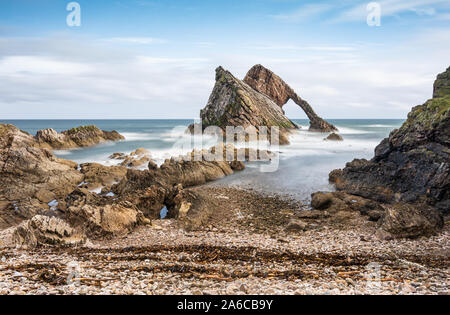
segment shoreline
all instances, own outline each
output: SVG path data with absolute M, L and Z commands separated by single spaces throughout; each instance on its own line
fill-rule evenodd
M 30 251 L 0 246 L 0 294 L 175 294 L 179 295 L 200 294 L 374 294 L 448 294 L 449 288 L 448 279 L 450 263 L 448 244 L 450 230 L 447 224 L 439 235 L 427 239 L 380 241 L 374 237 L 375 223 L 369 222 L 358 214 L 348 213 L 348 218 L 326 218 L 309 220 L 312 228 L 305 231 L 287 232 L 284 227 L 292 218 L 305 213 L 305 205 L 294 201 L 287 201 L 281 197 L 270 197 L 246 190 L 207 185 L 189 189 L 212 196 L 220 207 L 208 216 L 207 223 L 191 231 L 185 231 L 177 220 L 155 220 L 152 226 L 141 226 L 127 236 L 108 240 L 94 241 L 86 246 L 71 248 L 42 248 Z M 70 263 L 78 265 L 80 280 L 71 285 L 67 285 Z M 370 266 L 374 263 L 383 279 L 374 286 L 366 278 L 372 271 Z

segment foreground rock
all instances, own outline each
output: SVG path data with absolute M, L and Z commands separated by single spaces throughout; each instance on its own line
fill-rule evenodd
M 81 186 L 90 190 L 91 191 L 96 190 L 100 190 L 105 189 L 110 191 L 111 186 L 118 183 L 126 176 L 127 170 L 125 167 L 119 166 L 113 166 L 109 167 L 96 163 L 88 163 L 80 165 L 80 171 L 84 176 L 84 181 Z
M 57 158 L 50 151 L 41 148 L 39 143 L 29 134 L 20 130 L 12 125 L 0 124 L 0 175 L 1 179 L 0 186 L 0 228 L 8 227 L 20 223 L 23 219 L 28 219 L 36 214 L 49 208 L 48 203 L 53 200 L 63 198 L 75 189 L 83 179 L 83 175 L 77 171 L 77 163 Z
M 227 126 L 241 127 L 246 128 L 251 127 L 255 127 L 258 134 L 260 126 L 277 127 L 280 129 L 280 144 L 288 144 L 287 132 L 299 128 L 285 116 L 283 110 L 267 96 L 258 92 L 244 82 L 236 78 L 229 72 L 220 67 L 216 69 L 216 84 L 210 97 L 207 106 L 201 112 L 202 125 L 204 129 L 210 126 L 216 126 L 225 131 Z M 193 126 L 189 127 L 192 131 Z
M 294 90 L 277 75 L 270 70 L 261 65 L 256 65 L 250 69 L 245 78 L 244 82 L 257 91 L 267 96 L 279 106 L 282 107 L 290 100 L 294 101 L 297 105 L 301 107 L 308 117 L 310 121 L 310 131 L 327 132 L 337 131 L 336 127 L 319 117 L 308 103 L 299 96 L 298 96 Z
M 159 168 L 155 166 L 146 171 L 128 170 L 126 177 L 118 184 L 112 187 L 113 192 L 122 200 L 126 200 L 136 206 L 148 219 L 159 219 L 162 208 L 167 207 L 169 213 L 168 218 L 178 218 L 183 213 L 192 215 L 196 212 L 201 212 L 194 209 L 201 206 L 201 197 L 194 194 L 184 193 L 185 188 L 202 185 L 222 178 L 244 169 L 245 165 L 241 160 L 247 160 L 252 156 L 262 158 L 271 156 L 269 152 L 245 149 L 240 150 L 231 145 L 218 145 L 220 146 L 202 152 L 194 151 L 188 156 L 166 160 L 164 164 Z M 221 151 L 216 151 L 219 147 Z
M 350 163 L 342 170 L 333 171 L 330 175 L 330 182 L 334 183 L 339 191 L 358 196 L 383 204 L 386 211 L 381 218 L 381 229 L 386 232 L 398 237 L 415 237 L 437 233 L 442 227 L 442 220 L 437 217 L 448 214 L 450 207 L 450 118 L 449 69 L 439 76 L 435 84 L 434 98 L 428 101 L 424 105 L 415 107 L 409 115 L 407 120 L 400 129 L 396 130 L 376 148 L 375 156 L 371 161 L 363 160 L 356 160 Z
M 39 215 L 23 223 L 15 229 L 13 236 L 14 243 L 20 246 L 35 247 L 45 245 L 75 245 L 84 243 L 87 239 L 83 234 L 78 232 L 74 229 L 66 222 L 58 218 Z
M 70 149 L 93 146 L 108 141 L 120 141 L 126 139 L 116 131 L 105 131 L 101 130 L 95 126 L 81 126 L 76 128 L 59 133 L 53 129 L 47 129 L 38 131 L 35 137 L 41 146 L 46 148 L 59 150 L 64 149 Z

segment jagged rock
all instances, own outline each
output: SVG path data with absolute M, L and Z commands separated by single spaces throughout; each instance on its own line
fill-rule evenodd
M 124 235 L 130 232 L 139 224 L 140 220 L 139 216 L 141 212 L 134 209 L 125 207 L 119 204 L 109 204 L 104 206 L 86 205 L 80 208 L 76 207 L 68 207 L 67 214 L 70 220 L 77 222 L 82 220 L 82 225 L 88 235 L 91 235 L 95 237 L 116 236 Z
M 380 203 L 382 207 L 388 209 L 384 212 L 374 209 L 366 213 L 372 221 L 380 218 L 381 226 L 379 234 L 384 235 L 388 234 L 392 237 L 412 238 L 436 233 L 442 226 L 442 215 L 448 215 L 450 207 L 450 82 L 450 67 L 446 72 L 438 76 L 434 86 L 434 98 L 429 100 L 423 105 L 414 107 L 408 116 L 407 120 L 398 130 L 394 130 L 387 139 L 383 140 L 375 151 L 375 157 L 371 160 L 355 160 L 347 165 L 343 170 L 336 170 L 330 173 L 330 182 L 334 184 L 339 191 L 369 199 Z M 322 200 L 314 200 L 318 205 L 323 205 Z
M 53 129 L 39 130 L 35 137 L 40 146 L 52 149 L 69 149 L 93 146 L 106 141 L 118 141 L 126 139 L 116 131 L 103 131 L 95 126 L 81 126 L 76 128 L 58 133 Z
M 148 169 L 150 170 L 154 170 L 158 169 L 158 165 L 153 161 L 149 161 L 148 165 Z
M 338 134 L 334 133 L 330 134 L 326 139 L 323 140 L 334 141 L 344 141 L 343 137 Z
M 92 190 L 101 187 L 109 187 L 119 182 L 126 176 L 127 170 L 125 167 L 119 166 L 113 166 L 109 167 L 96 163 L 88 163 L 80 165 L 80 169 L 81 173 L 85 175 L 84 179 L 85 185 L 88 189 Z
M 330 178 L 336 185 L 337 189 L 385 203 L 406 202 L 413 203 L 424 199 L 432 206 L 446 214 L 450 208 L 450 99 L 448 83 L 450 68 L 443 74 L 439 75 L 435 85 L 435 95 L 440 96 L 427 101 L 424 105 L 415 107 L 409 115 L 407 120 L 400 129 L 393 131 L 388 139 L 383 140 L 381 144 L 376 148 L 376 155 L 371 161 L 363 160 L 356 160 L 348 164 L 345 169 L 331 173 Z
M 87 240 L 85 236 L 74 229 L 66 222 L 60 218 L 38 215 L 23 223 L 14 230 L 13 239 L 15 244 L 21 246 L 33 247 L 45 245 L 75 245 L 84 243 Z
M 216 126 L 225 131 L 227 126 L 230 126 L 247 128 L 252 126 L 256 128 L 258 134 L 261 126 L 273 127 L 271 126 L 279 127 L 280 131 L 282 144 L 286 144 L 287 139 L 285 133 L 298 127 L 286 117 L 282 109 L 270 99 L 266 96 L 256 91 L 244 82 L 236 78 L 229 72 L 220 67 L 216 69 L 216 84 L 210 97 L 207 106 L 201 112 L 202 125 L 204 129 L 210 126 Z M 194 126 L 189 126 L 192 131 Z
M 282 107 L 290 100 L 294 101 L 298 105 L 302 108 L 310 120 L 310 131 L 329 132 L 338 130 L 338 129 L 318 116 L 307 102 L 299 97 L 291 87 L 287 84 L 277 75 L 270 70 L 261 65 L 256 65 L 250 69 L 245 78 L 244 82 L 257 91 L 267 96 L 279 106 Z
M 381 231 L 377 234 L 383 238 L 416 238 L 422 236 L 430 236 L 435 234 L 442 229 L 444 223 L 442 217 L 438 211 L 425 205 L 414 205 L 399 203 L 387 208 L 385 213 L 380 222 L 380 227 Z
M 437 98 L 447 96 L 445 95 L 450 95 L 450 66 L 445 72 L 439 75 L 438 75 L 437 79 L 434 84 L 433 98 Z
M 144 165 L 148 165 L 148 163 L 152 161 L 151 158 L 151 153 L 147 150 L 143 148 L 141 148 L 127 155 L 123 153 L 115 153 L 108 158 L 112 159 L 121 160 L 123 161 L 119 164 L 122 166 L 132 168 L 139 168 L 143 166 Z
M 232 164 L 237 167 L 234 162 L 238 150 L 228 144 L 228 147 L 235 156 L 231 156 L 228 162 L 226 159 L 227 155 L 226 145 L 222 148 L 223 152 L 216 152 L 222 154 L 221 161 L 208 160 L 215 154 L 217 147 L 201 152 L 194 151 L 190 155 L 183 157 L 173 158 L 164 162 L 160 168 L 152 168 L 147 171 L 128 170 L 126 178 L 116 185 L 112 187 L 114 193 L 123 199 L 132 203 L 145 214 L 148 218 L 155 219 L 159 218 L 161 210 L 164 206 L 168 206 L 170 218 L 175 203 L 174 200 L 179 193 L 179 186 L 186 187 L 191 187 L 200 185 L 223 178 L 224 177 L 233 174 Z M 245 153 L 251 154 L 242 150 L 242 154 L 245 158 Z M 195 160 L 197 154 L 199 160 Z M 242 168 L 243 164 L 238 167 Z
M 138 224 L 147 224 L 149 221 L 145 219 L 143 213 L 136 208 L 132 203 L 124 201 L 117 201 L 102 197 L 95 194 L 91 193 L 85 189 L 77 189 L 66 198 L 67 209 L 64 213 L 64 217 L 71 226 L 76 227 L 82 231 L 91 238 L 108 237 L 124 235 L 132 231 Z
M 0 201 L 8 205 L 8 209 L 0 210 L 0 225 L 15 224 L 38 213 L 40 207 L 43 211 L 48 207 L 47 203 L 55 199 L 63 198 L 77 187 L 79 183 L 83 181 L 84 176 L 76 170 L 76 163 L 56 158 L 49 150 L 41 148 L 39 143 L 29 134 L 20 130 L 12 125 L 0 124 Z M 12 215 L 10 209 L 14 210 Z

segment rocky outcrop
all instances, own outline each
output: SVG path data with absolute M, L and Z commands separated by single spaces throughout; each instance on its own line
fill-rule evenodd
M 443 96 L 431 99 L 423 105 L 415 107 L 409 115 L 407 120 L 400 129 L 396 130 L 375 149 L 375 156 L 371 161 L 361 160 L 356 160 L 349 164 L 339 173 L 334 173 L 333 179 L 338 189 L 383 202 L 414 202 L 424 199 L 431 205 L 447 213 L 450 207 L 450 93 Z M 444 93 L 446 89 L 438 78 L 441 87 L 438 93 Z M 440 78 L 448 76 L 449 69 L 446 74 L 440 75 Z
M 80 164 L 80 171 L 84 176 L 84 182 L 81 186 L 90 190 L 95 190 L 105 188 L 110 190 L 111 186 L 119 182 L 126 176 L 127 170 L 125 167 L 119 166 L 112 166 L 110 167 L 95 163 Z
M 47 129 L 38 131 L 35 137 L 38 142 L 42 147 L 59 150 L 64 149 L 70 149 L 93 146 L 108 141 L 120 141 L 126 139 L 116 131 L 105 131 L 101 130 L 95 126 L 81 126 L 76 128 L 59 133 L 53 129 Z
M 327 132 L 335 131 L 338 129 L 318 116 L 310 105 L 304 100 L 286 83 L 277 75 L 270 70 L 261 65 L 256 65 L 250 69 L 245 78 L 244 82 L 257 91 L 267 96 L 279 106 L 282 107 L 290 100 L 294 101 L 297 105 L 301 107 L 308 117 L 310 121 L 310 131 Z
M 177 217 L 181 208 L 187 209 L 186 204 L 191 203 L 186 201 L 183 207 L 180 199 L 184 188 L 196 186 L 220 179 L 226 176 L 233 174 L 234 170 L 240 171 L 246 167 L 238 157 L 243 157 L 244 161 L 252 156 L 268 157 L 270 153 L 261 151 L 254 151 L 247 149 L 239 150 L 230 145 L 226 146 L 222 145 L 221 152 L 216 151 L 217 147 L 200 152 L 196 151 L 192 152 L 189 156 L 174 158 L 167 160 L 160 168 L 154 167 L 145 171 L 140 171 L 129 169 L 125 179 L 118 184 L 112 187 L 113 192 L 120 197 L 120 200 L 125 200 L 131 203 L 144 213 L 145 216 L 150 219 L 159 218 L 161 210 L 167 206 L 169 213 L 168 217 Z M 217 157 L 216 161 L 213 157 Z M 224 156 L 219 157 L 219 154 Z
M 236 78 L 229 72 L 220 67 L 216 69 L 216 83 L 207 105 L 201 112 L 202 125 L 204 129 L 210 126 L 216 126 L 225 131 L 227 126 L 241 127 L 246 128 L 251 126 L 255 127 L 258 133 L 261 126 L 274 127 L 279 127 L 281 135 L 280 144 L 288 144 L 286 133 L 292 130 L 299 128 L 285 116 L 283 110 L 268 97 L 256 91 L 244 82 Z M 192 131 L 193 126 L 189 127 Z
M 83 175 L 76 170 L 78 165 L 73 162 L 56 158 L 48 149 L 42 149 L 34 137 L 27 133 L 20 130 L 12 125 L 0 124 L 0 175 L 1 179 L 0 184 L 0 227 L 6 227 L 16 224 L 25 219 L 29 219 L 40 211 L 48 209 L 47 203 L 55 199 L 62 198 L 74 190 L 83 179 Z
M 13 240 L 16 245 L 22 246 L 33 247 L 49 245 L 76 245 L 84 243 L 87 240 L 85 236 L 74 229 L 65 221 L 55 217 L 38 215 L 23 223 L 14 230 Z
M 128 155 L 127 155 L 123 153 L 115 153 L 108 158 L 123 161 L 119 164 L 122 166 L 132 168 L 140 168 L 145 165 L 149 165 L 147 164 L 152 161 L 152 157 L 150 152 L 144 148 L 140 148 L 133 152 Z
M 437 210 L 431 207 L 424 205 L 419 206 L 415 205 L 400 203 L 386 207 L 386 210 L 380 221 L 380 229 L 377 233 L 379 237 L 384 239 L 397 238 L 416 238 L 422 236 L 431 236 L 435 234 L 437 230 L 441 229 L 444 224 L 442 217 Z
M 446 95 L 450 95 L 450 66 L 445 72 L 439 75 L 438 75 L 437 79 L 434 84 L 433 98 L 445 97 Z
M 331 133 L 328 137 L 323 140 L 330 141 L 344 141 L 344 138 L 338 134 L 334 133 Z
M 338 190 L 383 204 L 388 211 L 383 214 L 381 229 L 399 237 L 416 237 L 437 232 L 442 227 L 441 220 L 436 219 L 436 209 L 443 215 L 448 215 L 450 203 L 450 120 L 449 68 L 444 74 L 439 75 L 435 85 L 434 98 L 422 105 L 414 108 L 401 128 L 392 132 L 375 150 L 375 157 L 371 160 L 355 160 L 347 165 L 343 170 L 335 170 L 330 175 L 330 182 L 334 183 Z

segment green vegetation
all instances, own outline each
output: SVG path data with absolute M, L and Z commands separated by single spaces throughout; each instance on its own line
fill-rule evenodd
M 88 126 L 81 126 L 74 128 L 73 128 L 69 130 L 64 132 L 66 134 L 73 134 L 81 132 L 90 131 L 97 131 L 99 130 L 96 126 L 92 125 Z

